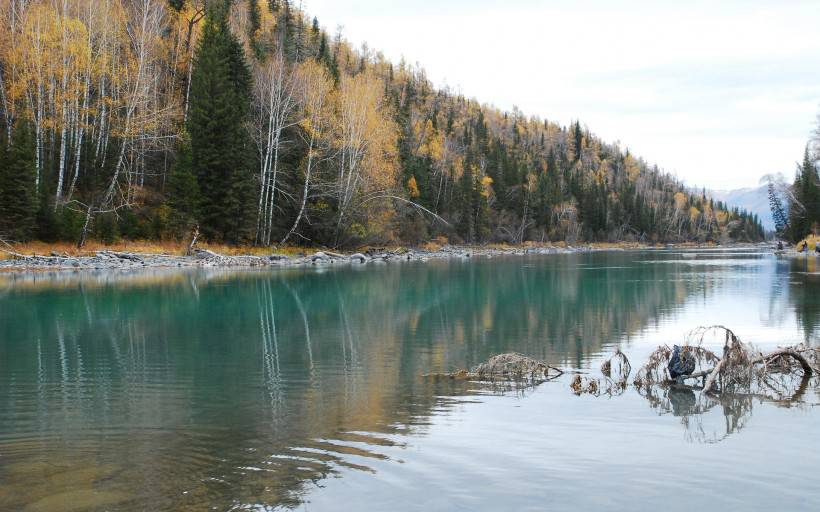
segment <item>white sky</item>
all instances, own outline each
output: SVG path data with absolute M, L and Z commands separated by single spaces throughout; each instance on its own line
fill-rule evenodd
M 481 101 L 509 110 L 515 104 L 526 114 L 554 120 L 564 125 L 577 118 L 606 141 L 620 141 L 623 146 L 681 178 L 688 184 L 716 189 L 756 186 L 763 173 L 783 172 L 790 177 L 815 126 L 820 104 L 820 0 L 794 1 L 662 1 L 413 0 L 303 0 L 303 7 L 332 33 L 342 24 L 344 37 L 357 45 L 364 42 L 396 62 L 401 58 L 421 64 L 436 85 L 447 85 Z

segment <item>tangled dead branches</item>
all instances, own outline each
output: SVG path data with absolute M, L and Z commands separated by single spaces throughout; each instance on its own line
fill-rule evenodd
M 778 400 L 793 396 L 798 386 L 807 386 L 807 380 L 820 373 L 820 349 L 803 345 L 786 347 L 764 354 L 743 343 L 733 331 L 722 325 L 697 328 L 689 333 L 685 344 L 678 348 L 678 356 L 694 362 L 695 366 L 673 380 L 668 369 L 674 351 L 667 345 L 660 346 L 651 353 L 646 363 L 637 371 L 633 383 L 638 390 L 647 390 L 654 386 L 681 385 L 684 380 L 701 380 L 701 387 L 687 386 L 703 393 L 741 393 Z M 535 385 L 559 377 L 564 371 L 541 361 L 517 353 L 505 353 L 493 357 L 470 370 L 460 370 L 452 373 L 426 375 L 432 377 Z M 601 364 L 603 379 L 576 374 L 569 386 L 575 394 L 620 395 L 627 389 L 632 366 L 627 356 L 619 349 Z M 722 332 L 726 338 L 721 356 L 701 346 L 704 336 L 711 332 Z
M 570 387 L 576 395 L 589 394 L 596 396 L 604 395 L 615 396 L 621 395 L 626 391 L 628 384 L 626 379 L 615 380 L 609 377 L 605 377 L 601 379 L 590 377 L 585 377 L 577 373 L 570 385 Z
M 795 384 L 802 379 L 817 374 L 820 360 L 820 349 L 803 345 L 787 347 L 765 354 L 758 352 L 750 345 L 744 344 L 734 332 L 725 326 L 716 325 L 707 327 L 700 327 L 692 331 L 688 337 L 687 344 L 681 347 L 681 352 L 693 358 L 696 364 L 694 371 L 687 375 L 680 376 L 680 380 L 693 379 L 702 379 L 702 391 L 708 393 L 719 389 L 723 392 L 758 392 L 761 387 L 776 391 L 780 395 L 789 395 L 787 379 Z M 668 345 L 662 345 L 652 352 L 644 366 L 639 369 L 633 383 L 638 388 L 661 384 L 668 385 L 675 382 L 669 374 L 668 368 L 673 351 Z M 720 358 L 713 352 L 700 346 L 706 333 L 723 331 L 725 338 L 723 353 Z M 602 367 L 602 373 L 608 377 L 611 364 L 609 359 Z M 613 357 L 626 358 L 618 350 Z
M 626 355 L 621 352 L 620 349 L 616 349 L 615 353 L 608 359 L 603 362 L 601 366 L 601 372 L 607 377 L 612 378 L 618 381 L 627 379 L 631 372 L 631 365 Z M 614 370 L 615 376 L 613 377 L 612 375 Z
M 504 382 L 534 385 L 557 378 L 564 373 L 561 369 L 551 366 L 545 362 L 515 353 L 504 353 L 492 357 L 487 361 L 468 371 L 463 369 L 455 372 L 442 374 L 429 374 L 424 376 L 430 378 L 445 378 L 465 380 L 477 380 L 493 382 Z
M 667 345 L 662 345 L 652 352 L 644 366 L 639 369 L 634 380 L 634 384 L 639 387 L 662 383 L 668 383 L 672 381 L 668 371 L 669 362 L 672 355 L 672 348 Z M 697 345 L 684 344 L 681 348 L 682 353 L 689 354 L 694 358 L 696 365 L 695 371 L 685 378 L 702 378 L 720 361 L 720 357 L 709 350 Z

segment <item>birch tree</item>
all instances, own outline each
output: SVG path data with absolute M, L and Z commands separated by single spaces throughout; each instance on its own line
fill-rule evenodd
M 294 118 L 297 105 L 297 81 L 288 66 L 281 47 L 275 54 L 256 69 L 254 76 L 252 131 L 257 148 L 259 163 L 259 187 L 257 211 L 256 244 L 270 246 L 275 206 L 280 156 L 284 143 L 283 132 L 299 122 Z
M 124 25 L 127 38 L 123 47 L 123 63 L 113 96 L 121 99 L 112 115 L 112 122 L 116 122 L 111 131 L 116 135 L 119 141 L 119 149 L 113 171 L 100 201 L 96 206 L 90 199 L 87 204 L 85 220 L 78 246 L 82 247 L 86 240 L 90 223 L 95 212 L 113 211 L 128 204 L 128 193 L 123 193 L 120 180 L 128 163 L 127 154 L 134 150 L 134 142 L 149 140 L 154 137 L 163 117 L 171 114 L 171 109 L 163 109 L 156 101 L 156 88 L 160 82 L 159 48 L 164 28 L 164 5 L 158 0 L 136 0 L 132 3 L 129 15 L 131 22 Z
M 397 130 L 384 98 L 384 84 L 370 69 L 351 77 L 347 77 L 342 80 L 339 87 L 336 122 L 337 142 L 337 177 L 332 186 L 332 193 L 337 205 L 336 238 L 334 245 L 338 245 L 344 223 L 355 208 L 384 193 L 396 184 L 396 156 Z
M 305 208 L 312 183 L 311 178 L 317 163 L 323 156 L 327 149 L 326 143 L 332 120 L 328 108 L 333 99 L 332 92 L 332 79 L 324 67 L 313 59 L 309 59 L 298 66 L 297 73 L 297 80 L 299 84 L 299 102 L 303 115 L 300 125 L 302 137 L 307 148 L 307 155 L 304 167 L 304 182 L 298 212 L 290 229 L 280 241 L 280 245 L 285 243 L 296 231 L 305 212 Z

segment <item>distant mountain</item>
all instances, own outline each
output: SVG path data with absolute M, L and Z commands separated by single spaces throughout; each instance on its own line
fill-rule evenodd
M 718 190 L 711 191 L 712 197 L 725 203 L 730 207 L 736 207 L 746 210 L 751 213 L 757 214 L 762 224 L 767 231 L 774 231 L 774 222 L 772 218 L 769 204 L 766 184 L 758 187 L 744 188 L 726 191 Z

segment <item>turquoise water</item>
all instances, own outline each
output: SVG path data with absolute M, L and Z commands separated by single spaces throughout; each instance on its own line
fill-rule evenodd
M 751 250 L 611 252 L 262 271 L 176 270 L 113 274 L 69 273 L 0 276 L 0 510 L 475 510 L 660 509 L 688 511 L 701 506 L 734 509 L 818 510 L 820 490 L 813 480 L 820 465 L 820 402 L 814 381 L 801 399 L 784 405 L 748 396 L 720 400 L 662 389 L 648 395 L 631 388 L 618 397 L 574 396 L 569 389 L 570 376 L 528 390 L 505 390 L 481 384 L 424 379 L 420 375 L 472 366 L 499 352 L 516 351 L 597 376 L 600 362 L 619 347 L 638 365 L 659 343 L 680 343 L 694 327 L 719 323 L 729 326 L 744 340 L 765 348 L 800 342 L 816 344 L 820 319 L 820 267 L 814 258 L 789 260 Z M 723 339 L 709 337 L 704 343 L 717 350 Z

